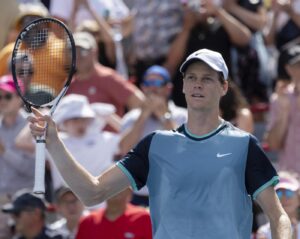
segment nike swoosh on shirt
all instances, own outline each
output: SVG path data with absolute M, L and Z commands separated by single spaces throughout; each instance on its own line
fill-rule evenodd
M 224 153 L 226 154 L 217 153 L 216 157 L 217 156 L 219 158 L 220 158 L 231 155 L 233 153 Z

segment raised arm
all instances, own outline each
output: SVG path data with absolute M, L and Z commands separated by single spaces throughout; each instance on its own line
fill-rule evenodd
M 98 177 L 94 177 L 91 175 L 77 162 L 66 148 L 61 140 L 59 139 L 57 129 L 54 121 L 49 117 L 51 116 L 44 115 L 37 110 L 33 108 L 34 116 L 29 116 L 28 119 L 33 137 L 42 136 L 46 129 L 43 125 L 48 124 L 46 134 L 46 146 L 63 178 L 70 187 L 88 207 L 102 202 L 128 187 L 131 185 L 127 177 L 118 167 L 114 166 Z M 98 158 L 98 155 L 94 156 Z

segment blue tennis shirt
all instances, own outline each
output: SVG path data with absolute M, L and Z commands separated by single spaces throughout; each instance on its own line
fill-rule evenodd
M 156 131 L 147 136 L 116 165 L 128 176 L 133 189 L 138 190 L 146 184 L 149 190 L 151 219 L 152 218 L 153 235 L 155 239 L 243 239 L 250 238 L 252 223 L 252 206 L 251 197 L 255 199 L 258 194 L 268 186 L 275 185 L 279 180 L 276 172 L 258 143 L 255 137 L 238 129 L 228 122 L 224 121 L 216 130 L 202 137 L 198 137 L 189 133 L 184 125 L 173 131 Z

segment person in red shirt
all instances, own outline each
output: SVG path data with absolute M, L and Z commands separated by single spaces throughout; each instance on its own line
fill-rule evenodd
M 107 200 L 107 206 L 104 208 L 98 209 L 82 219 L 79 225 L 78 231 L 75 239 L 99 239 L 103 238 L 108 239 L 152 239 L 151 223 L 149 211 L 143 207 L 135 206 L 129 203 L 131 199 L 132 192 L 129 188 L 111 198 Z
M 140 107 L 144 101 L 144 95 L 135 85 L 128 81 L 127 81 L 113 69 L 101 65 L 97 60 L 97 54 L 98 52 L 96 42 L 93 36 L 86 32 L 74 32 L 74 37 L 76 48 L 76 74 L 68 90 L 67 94 L 78 94 L 85 95 L 88 99 L 90 103 L 94 103 L 99 102 L 113 104 L 116 108 L 116 115 L 123 116 L 125 108 L 130 109 Z

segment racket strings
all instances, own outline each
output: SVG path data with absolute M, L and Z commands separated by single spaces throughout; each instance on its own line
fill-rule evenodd
M 71 73 L 72 55 L 70 38 L 65 29 L 57 23 L 44 21 L 46 22 L 40 22 L 27 31 L 21 42 L 17 56 L 18 62 L 16 60 L 16 72 L 18 80 L 22 83 L 24 90 L 24 98 L 28 101 L 37 106 L 42 106 L 51 103 L 63 88 L 68 77 Z

